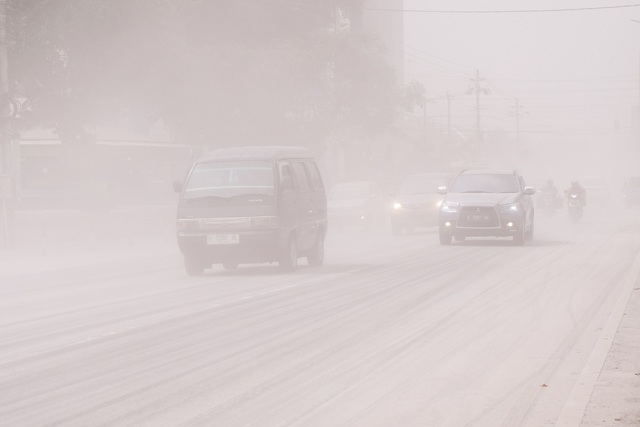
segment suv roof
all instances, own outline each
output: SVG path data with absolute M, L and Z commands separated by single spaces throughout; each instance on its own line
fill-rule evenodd
M 470 169 L 468 170 L 464 170 L 459 174 L 503 174 L 516 175 L 517 171 L 513 169 Z

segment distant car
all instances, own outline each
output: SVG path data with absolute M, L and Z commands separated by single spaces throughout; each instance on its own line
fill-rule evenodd
M 391 212 L 391 223 L 393 234 L 400 234 L 405 230 L 411 233 L 415 228 L 424 227 L 435 227 L 438 223 L 438 212 L 443 196 L 437 192 L 438 187 L 447 186 L 452 178 L 452 174 L 442 173 L 425 173 L 423 174 L 415 174 L 407 176 L 403 181 L 398 192 L 393 194 L 393 200 Z
M 439 239 L 441 244 L 450 245 L 453 238 L 460 240 L 474 236 L 512 237 L 514 244 L 521 245 L 528 239 L 533 239 L 534 223 L 534 208 L 531 196 L 536 193 L 535 188 L 526 186 L 523 178 L 516 170 L 465 170 L 455 177 L 449 188 L 442 187 L 439 191 L 445 195 L 439 214 Z
M 331 189 L 329 193 L 327 202 L 328 210 L 328 220 L 331 227 L 335 226 L 342 227 L 365 227 L 382 226 L 385 221 L 385 207 L 382 194 L 377 183 L 370 181 L 355 181 L 335 184 Z
M 582 187 L 586 190 L 586 196 L 587 206 L 605 206 L 609 200 L 609 189 L 605 180 L 598 176 L 584 176 L 577 179 L 577 180 Z
M 640 176 L 634 176 L 636 177 L 631 177 L 626 180 L 623 186 L 622 193 L 623 202 L 625 207 L 629 208 L 640 205 Z

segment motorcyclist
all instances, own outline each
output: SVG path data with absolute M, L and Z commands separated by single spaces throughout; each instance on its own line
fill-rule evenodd
M 550 199 L 555 200 L 557 197 L 559 193 L 558 189 L 555 187 L 554 182 L 553 180 L 548 180 L 545 186 L 541 189 L 542 193 L 550 198 Z
M 573 180 L 570 187 L 565 191 L 566 195 L 568 199 L 572 193 L 573 194 L 577 195 L 582 204 L 582 206 L 586 206 L 587 205 L 586 198 L 586 190 L 580 184 L 577 180 Z

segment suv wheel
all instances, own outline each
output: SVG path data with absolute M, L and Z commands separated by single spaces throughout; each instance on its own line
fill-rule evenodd
M 513 244 L 516 245 L 523 245 L 525 241 L 526 234 L 524 226 L 519 230 L 517 230 L 517 233 L 513 235 Z
M 441 230 L 440 229 L 439 236 L 439 240 L 441 245 L 450 245 L 452 241 L 452 233 Z
M 531 241 L 533 241 L 534 235 L 534 225 L 533 220 L 530 227 L 526 235 L 526 240 Z

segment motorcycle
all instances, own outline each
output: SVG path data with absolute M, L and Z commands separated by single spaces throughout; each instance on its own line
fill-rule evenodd
M 575 223 L 582 218 L 584 205 L 583 201 L 579 194 L 569 192 L 567 195 L 567 201 L 569 216 L 571 221 Z

